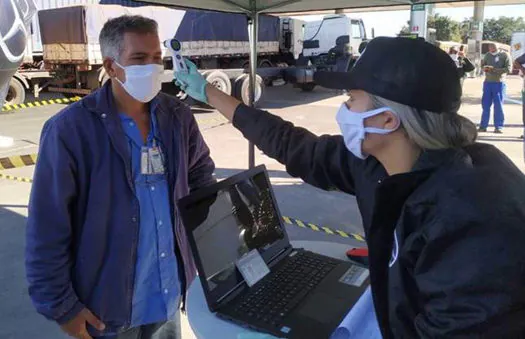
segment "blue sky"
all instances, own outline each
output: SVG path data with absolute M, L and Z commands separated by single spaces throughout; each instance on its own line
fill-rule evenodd
M 395 36 L 406 23 L 409 19 L 411 13 L 407 10 L 402 11 L 393 11 L 375 12 L 348 14 L 348 16 L 363 19 L 369 36 L 371 33 L 371 28 L 374 27 L 376 36 Z M 497 18 L 501 16 L 509 16 L 514 17 L 519 16 L 518 13 L 525 17 L 525 4 L 520 5 L 490 6 L 485 7 L 485 18 Z M 436 13 L 444 16 L 448 16 L 455 20 L 460 21 L 467 17 L 471 17 L 473 13 L 473 7 L 463 7 L 461 8 L 436 8 Z M 320 20 L 323 16 L 315 15 L 310 16 L 303 16 L 298 18 L 309 21 L 314 20 Z

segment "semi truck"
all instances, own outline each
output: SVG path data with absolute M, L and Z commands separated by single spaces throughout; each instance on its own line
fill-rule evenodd
M 343 14 L 326 15 L 322 20 L 306 22 L 304 31 L 303 51 L 298 62 L 301 65 L 312 65 L 317 70 L 328 71 L 336 69 L 348 70 L 358 57 L 364 48 L 367 40 L 365 27 L 362 19 L 350 18 Z M 315 86 L 315 82 L 306 82 L 298 85 L 305 91 L 311 91 Z
M 39 26 L 38 15 L 34 15 L 28 27 L 29 36 L 27 40 L 23 63 L 19 68 L 10 81 L 5 103 L 9 105 L 23 103 L 26 99 L 26 92 L 32 92 L 37 99 L 42 90 L 44 90 L 53 79 L 50 73 L 44 69 L 43 56 L 43 50 Z M 38 10 L 48 9 L 67 6 L 89 4 L 97 4 L 99 0 L 30 0 Z
M 247 70 L 249 55 L 249 47 L 246 17 L 241 14 L 224 13 L 153 6 L 129 7 L 118 5 L 91 4 L 41 10 L 38 14 L 38 32 L 41 39 L 42 53 L 37 62 L 28 63 L 14 78 L 13 93 L 18 93 L 23 89 L 33 88 L 36 96 L 44 86 L 50 91 L 61 93 L 67 96 L 86 95 L 102 85 L 108 78 L 103 68 L 98 36 L 103 25 L 108 19 L 125 14 L 139 14 L 156 20 L 159 25 L 160 40 L 175 38 L 182 42 L 182 54 L 194 62 L 207 80 L 223 91 L 247 103 L 249 85 Z M 261 15 L 259 20 L 258 49 L 258 75 L 256 87 L 256 102 L 263 95 L 264 87 L 270 85 L 278 85 L 290 82 L 306 91 L 313 90 L 313 73 L 318 69 L 348 69 L 350 62 L 345 61 L 356 57 L 356 53 L 352 53 L 364 39 L 364 26 L 360 20 L 359 37 L 347 29 L 343 34 L 327 23 L 320 25 L 323 32 L 329 27 L 329 32 L 318 39 L 324 48 L 311 55 L 303 49 L 305 22 L 292 18 Z M 171 56 L 164 50 L 164 61 L 163 90 L 186 99 L 186 95 L 173 84 Z M 349 28 L 354 21 L 348 18 L 339 16 L 333 22 L 346 20 Z M 31 74 L 36 72 L 39 78 L 29 83 Z M 19 95 L 14 100 L 23 103 L 23 95 Z M 332 58 L 325 58 L 326 53 Z M 27 74 L 20 79 L 22 73 Z
M 86 95 L 103 84 L 108 78 L 102 66 L 102 58 L 98 37 L 105 22 L 111 18 L 126 14 L 130 15 L 139 14 L 153 19 L 158 23 L 160 40 L 175 38 L 182 43 L 182 55 L 193 61 L 208 81 L 226 93 L 233 95 L 247 103 L 249 83 L 246 71 L 248 65 L 249 49 L 248 33 L 246 27 L 246 17 L 241 14 L 222 13 L 197 10 L 185 10 L 153 6 L 131 8 L 118 5 L 85 5 L 45 10 L 38 13 L 43 45 L 44 68 L 54 77 L 54 82 L 48 87 L 48 91 L 59 92 L 68 95 Z M 302 23 L 292 19 L 262 15 L 259 19 L 258 48 L 258 75 L 256 87 L 256 101 L 262 96 L 265 84 L 278 84 L 284 81 L 284 70 L 293 66 L 302 49 Z M 170 54 L 163 48 L 165 72 L 162 78 L 164 91 L 177 92 L 184 97 L 173 83 L 172 64 Z M 68 30 L 60 29 L 68 26 Z

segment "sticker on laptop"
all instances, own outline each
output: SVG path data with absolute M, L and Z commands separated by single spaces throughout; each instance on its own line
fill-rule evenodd
M 367 278 L 368 278 L 369 274 L 369 270 L 365 268 L 354 265 L 352 265 L 339 280 L 339 282 L 346 284 L 351 286 L 360 287 Z
M 267 275 L 270 271 L 267 265 L 259 253 L 257 249 L 253 249 L 242 257 L 236 262 L 236 265 L 247 284 L 250 288 Z

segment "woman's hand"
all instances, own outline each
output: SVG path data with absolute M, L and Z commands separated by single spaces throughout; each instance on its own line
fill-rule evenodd
M 203 76 L 199 73 L 195 64 L 188 60 L 184 59 L 188 69 L 188 73 L 182 72 L 175 72 L 175 83 L 185 92 L 191 97 L 206 104 L 210 105 L 215 108 L 230 121 L 232 121 L 236 109 L 240 102 L 239 100 L 222 92 L 206 81 Z
M 194 99 L 204 103 L 209 104 L 208 99 L 206 93 L 206 86 L 208 83 L 205 79 L 199 72 L 195 64 L 188 60 L 189 59 L 183 58 L 186 64 L 189 72 L 175 72 L 174 76 L 176 85 L 178 86 L 191 97 Z

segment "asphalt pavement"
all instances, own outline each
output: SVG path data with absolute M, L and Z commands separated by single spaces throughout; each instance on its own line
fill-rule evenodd
M 0 178 L 0 287 L 0 339 L 47 339 L 64 338 L 55 324 L 46 320 L 35 312 L 27 295 L 24 267 L 24 237 L 28 202 L 31 184 Z M 256 163 L 267 165 L 281 214 L 320 226 L 326 226 L 346 232 L 362 234 L 362 223 L 355 198 L 336 192 L 324 192 L 304 183 L 299 179 L 292 178 L 285 172 L 285 167 L 256 149 Z M 316 134 L 335 134 L 339 131 L 335 121 L 335 114 L 344 97 L 338 92 L 316 88 L 313 93 L 304 93 L 290 86 L 268 88 L 261 106 L 299 126 L 305 127 Z M 194 109 L 194 113 L 217 167 L 216 176 L 222 179 L 247 168 L 248 142 L 219 113 L 208 109 Z M 0 114 L 0 136 L 13 137 L 14 145 L 0 149 L 0 157 L 36 153 L 38 149 L 39 137 L 44 122 L 65 107 L 59 103 L 35 108 L 22 109 Z M 520 96 L 521 78 L 509 77 L 507 93 L 510 99 L 505 106 L 507 127 L 502 135 L 484 133 L 479 136 L 481 141 L 494 144 L 507 154 L 521 170 L 525 171 L 523 152 L 524 144 L 518 137 L 522 134 Z M 475 122 L 479 122 L 481 109 L 480 102 L 482 81 L 478 79 L 466 79 L 464 91 L 464 100 L 461 113 Z M 288 225 L 287 230 L 292 240 L 321 240 L 342 243 L 354 246 L 363 244 L 353 239 L 300 227 L 296 225 Z M 23 177 L 32 177 L 34 166 L 2 171 L 2 173 Z M 184 339 L 193 337 L 187 323 L 184 323 Z M 44 99 L 53 96 L 47 93 Z

